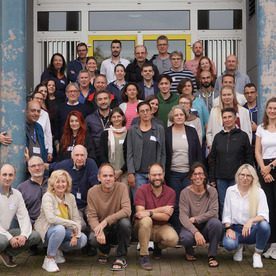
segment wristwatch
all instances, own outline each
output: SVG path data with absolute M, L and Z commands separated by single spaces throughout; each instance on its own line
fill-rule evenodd
M 149 217 L 152 217 L 153 216 L 153 212 L 151 211 L 149 211 Z
M 229 230 L 227 229 L 232 229 L 232 226 L 230 225 L 231 226 L 225 227 L 225 231 Z
M 269 164 L 272 170 L 276 167 L 273 165 L 275 164 L 271 163 Z

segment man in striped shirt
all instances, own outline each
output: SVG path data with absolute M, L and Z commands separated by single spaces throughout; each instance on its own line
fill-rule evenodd
M 172 68 L 171 69 L 164 72 L 163 74 L 166 74 L 172 77 L 172 83 L 171 92 L 177 92 L 177 86 L 181 79 L 186 78 L 190 78 L 193 83 L 196 91 L 197 89 L 196 81 L 194 75 L 190 70 L 183 68 L 183 53 L 178 51 L 173 51 L 170 55 L 170 59 L 172 66 Z

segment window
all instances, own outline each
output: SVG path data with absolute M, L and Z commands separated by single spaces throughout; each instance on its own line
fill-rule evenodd
M 131 31 L 148 30 L 186 30 L 190 29 L 190 11 L 95 11 L 97 12 L 89 11 L 89 31 L 115 31 L 117 30 L 126 31 L 133 30 Z
M 75 11 L 64 12 L 60 12 L 56 11 L 58 12 L 38 12 L 38 31 L 80 31 L 81 29 L 81 12 Z
M 201 30 L 223 30 L 242 29 L 242 10 L 198 10 L 198 29 Z

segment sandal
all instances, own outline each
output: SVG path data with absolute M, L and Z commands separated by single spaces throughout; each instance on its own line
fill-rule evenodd
M 209 257 L 208 255 L 208 261 L 209 267 L 218 267 L 219 265 L 218 261 L 216 260 L 215 256 L 210 255 Z M 217 264 L 213 265 L 214 260 Z
M 197 260 L 195 256 L 193 255 L 186 254 L 185 257 L 187 261 L 196 261 Z
M 109 257 L 104 255 L 100 255 L 98 259 L 98 263 L 102 264 L 106 264 L 109 260 Z
M 119 259 L 117 260 L 112 264 L 111 271 L 121 271 L 127 267 L 127 265 L 126 260 L 120 260 L 124 263 L 118 262 Z M 113 266 L 120 266 L 115 268 L 116 267 Z

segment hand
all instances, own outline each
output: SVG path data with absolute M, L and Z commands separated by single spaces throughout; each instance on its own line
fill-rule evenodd
M 249 236 L 251 231 L 252 224 L 252 220 L 250 218 L 245 224 L 243 227 L 242 232 L 242 236 L 245 237 Z
M 72 235 L 71 240 L 69 244 L 69 247 L 72 247 L 77 245 L 78 240 L 74 235 L 73 237 Z
M 53 158 L 53 154 L 52 153 L 48 153 L 47 158 L 47 162 L 51 162 Z
M 9 242 L 12 247 L 13 248 L 17 248 L 19 246 L 18 243 L 18 239 L 17 241 L 16 237 L 12 237 L 9 241 Z
M 210 186 L 215 187 L 216 187 L 216 182 L 210 182 Z
M 102 234 L 104 229 L 107 224 L 106 220 L 104 220 L 94 228 L 94 231 L 96 238 L 97 236 Z
M 190 217 L 189 220 L 193 225 L 195 222 L 195 218 L 194 217 Z
M 70 72 L 71 74 L 75 74 L 75 71 L 71 70 Z
M 26 237 L 22 235 L 20 235 L 14 238 L 18 239 L 17 240 L 18 244 L 19 247 L 24 246 L 26 241 Z
M 8 133 L 6 132 L 1 132 L 0 135 L 0 144 L 6 145 L 6 146 L 10 144 L 12 142 L 12 138 L 8 136 L 4 136 Z
M 77 236 L 77 235 L 79 231 L 79 227 L 78 229 L 77 225 L 73 231 L 73 236 Z
M 136 213 L 135 216 L 136 218 L 141 219 L 145 217 L 149 217 L 150 216 L 149 211 L 140 211 Z
M 120 181 L 120 177 L 123 172 L 121 171 L 123 170 L 119 170 L 115 171 L 115 181 Z
M 235 231 L 231 230 L 233 229 L 228 229 L 226 232 L 226 238 L 236 239 L 236 236 Z
M 197 231 L 194 235 L 195 240 L 198 246 L 202 247 L 206 247 L 206 241 L 201 233 Z
M 101 234 L 96 237 L 97 242 L 101 244 L 106 244 L 106 240 L 104 232 L 101 233 Z
M 257 124 L 253 121 L 251 121 L 251 123 L 252 131 L 256 131 L 257 129 Z
M 59 148 L 60 144 L 58 144 L 60 143 L 56 144 L 56 151 L 59 152 Z
M 212 147 L 213 146 L 209 146 L 209 151 L 211 154 Z
M 24 154 L 25 162 L 27 163 L 28 162 L 30 158 L 29 155 L 29 151 L 27 147 L 25 147 Z
M 274 181 L 274 178 L 273 177 L 270 173 L 268 174 L 267 175 L 263 177 L 265 182 L 265 183 L 269 183 L 273 181 Z
M 268 165 L 263 167 L 262 167 L 260 172 L 261 172 L 262 175 L 264 179 L 266 175 L 270 173 L 271 169 L 272 168 Z
M 173 206 L 174 207 L 175 206 L 169 205 L 171 206 L 163 206 L 163 212 L 166 214 L 170 216 L 173 214 L 174 210 Z
M 128 185 L 132 188 L 134 189 L 135 187 L 135 175 L 131 173 L 131 174 L 128 175 Z

